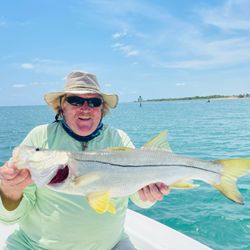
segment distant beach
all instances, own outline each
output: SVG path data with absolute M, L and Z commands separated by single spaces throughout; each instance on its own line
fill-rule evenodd
M 141 98 L 141 102 L 155 102 L 168 101 L 193 100 L 205 100 L 209 101 L 214 100 L 228 100 L 245 99 L 250 99 L 250 94 L 246 93 L 248 94 L 230 95 L 231 96 L 219 95 L 199 96 L 188 97 L 174 98 L 168 98 L 150 99 L 145 99 Z

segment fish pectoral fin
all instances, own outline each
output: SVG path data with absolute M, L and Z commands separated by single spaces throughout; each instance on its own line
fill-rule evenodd
M 179 181 L 177 182 L 176 182 L 170 185 L 170 188 L 173 189 L 190 189 L 195 188 L 200 186 L 199 184 L 195 184 L 191 181 Z
M 100 178 L 100 176 L 96 173 L 88 173 L 90 174 L 86 174 L 81 176 L 76 177 L 73 181 L 74 185 L 77 187 L 84 186 L 89 184 L 92 183 Z
M 228 198 L 239 204 L 244 204 L 243 199 L 238 189 L 236 184 L 238 177 L 245 175 L 250 172 L 250 159 L 230 159 L 226 160 L 219 160 L 214 162 L 223 166 L 222 174 L 220 182 L 221 183 L 215 184 L 212 185 L 221 192 Z
M 167 131 L 163 131 L 161 132 L 146 143 L 142 146 L 142 149 L 160 149 L 168 151 L 171 151 L 171 149 L 167 141 Z
M 125 147 L 114 147 L 112 148 L 108 148 L 107 151 L 129 151 L 133 150 L 133 148 Z
M 89 203 L 90 206 L 98 213 L 102 213 L 109 212 L 113 214 L 117 213 L 116 212 L 116 209 L 112 203 L 110 197 L 110 193 L 108 192 L 96 192 L 94 193 L 90 193 L 87 195 L 87 199 Z

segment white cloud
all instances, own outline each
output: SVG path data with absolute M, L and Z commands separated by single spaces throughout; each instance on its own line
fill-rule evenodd
M 229 39 L 207 42 L 202 40 L 198 42 L 193 42 L 192 47 L 193 48 L 189 47 L 189 50 L 193 50 L 193 56 L 187 58 L 183 60 L 175 60 L 162 62 L 157 65 L 164 68 L 175 68 L 190 69 L 211 68 L 228 65 L 233 65 L 243 63 L 250 63 L 250 40 L 243 38 L 238 38 L 236 39 Z
M 0 27 L 6 27 L 7 25 L 8 24 L 4 21 L 0 21 Z
M 114 50 L 121 51 L 124 55 L 128 57 L 133 56 L 137 56 L 139 53 L 140 52 L 132 47 L 132 46 L 121 43 L 117 43 L 112 46 L 112 47 Z
M 23 84 L 15 84 L 11 87 L 16 88 L 25 88 L 27 86 Z
M 34 68 L 33 64 L 29 63 L 25 63 L 21 64 L 21 67 L 25 69 L 33 69 Z
M 7 22 L 3 16 L 1 17 L 0 18 L 0 28 L 3 27 L 7 27 Z
M 26 88 L 30 86 L 33 87 L 39 86 L 46 85 L 46 83 L 36 82 L 31 82 L 33 83 L 25 84 L 13 84 L 12 87 L 13 88 L 19 89 L 24 88 Z
M 176 86 L 185 86 L 187 84 L 185 83 L 176 83 Z
M 112 35 L 113 38 L 116 39 L 121 38 L 127 35 L 127 32 L 123 31 L 125 32 L 117 32 L 113 34 Z
M 91 5 L 104 15 L 97 20 L 104 22 L 110 29 L 121 30 L 121 32 L 117 32 L 112 34 L 113 39 L 120 41 L 112 46 L 113 49 L 120 52 L 127 57 L 137 56 L 140 62 L 156 67 L 190 69 L 197 69 L 215 68 L 241 64 L 245 64 L 250 62 L 250 40 L 249 33 L 245 32 L 250 30 L 250 17 L 249 13 L 250 5 L 250 0 L 227 0 L 219 2 L 215 4 L 205 3 L 202 5 L 196 5 L 186 10 L 186 16 L 181 16 L 173 15 L 171 11 L 167 7 L 156 2 L 127 0 L 129 1 L 90 0 Z M 146 28 L 148 23 L 151 28 Z M 137 48 L 139 43 L 140 49 Z M 143 27 L 142 22 L 145 24 Z
M 138 50 L 135 50 L 128 48 L 128 51 L 126 51 L 126 55 L 129 56 L 136 56 L 140 53 L 139 52 Z
M 250 1 L 243 0 L 233 1 L 227 1 L 225 5 L 217 7 L 207 7 L 205 11 L 201 10 L 199 14 L 202 20 L 199 23 L 195 22 L 189 22 L 185 23 L 181 20 L 174 18 L 168 20 L 172 23 L 167 31 L 162 29 L 158 30 L 159 35 L 156 34 L 152 37 L 157 37 L 157 39 L 153 39 L 151 44 L 153 49 L 140 54 L 146 56 L 145 60 L 157 67 L 183 69 L 207 69 L 231 66 L 234 65 L 246 64 L 250 62 L 250 38 L 249 33 L 245 31 L 250 29 L 250 17 L 248 13 L 250 8 Z M 217 29 L 212 29 L 207 24 L 213 24 Z M 171 26 L 177 31 L 171 30 Z M 214 18 L 218 18 L 218 23 Z
M 74 70 L 79 69 L 85 70 L 90 72 L 94 72 L 96 71 L 98 67 L 96 65 L 84 63 L 75 64 L 71 64 L 67 62 L 58 60 L 50 59 L 35 58 L 30 60 L 30 63 L 22 63 L 21 66 L 22 68 L 31 70 L 35 72 L 36 73 L 40 73 L 53 76 L 64 76 L 69 73 L 69 72 Z
M 250 1 L 248 0 L 228 0 L 222 6 L 210 8 L 210 9 L 201 10 L 200 13 L 201 17 L 205 23 L 213 25 L 221 29 L 230 30 L 230 29 L 235 30 L 250 30 L 250 19 L 249 15 L 250 5 Z
M 45 85 L 45 83 L 37 82 L 33 82 L 29 84 L 31 85 L 29 86 L 36 86 Z

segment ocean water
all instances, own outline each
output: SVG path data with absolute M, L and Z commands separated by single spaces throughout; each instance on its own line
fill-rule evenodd
M 143 103 L 141 109 L 137 103 L 121 103 L 104 121 L 127 132 L 138 148 L 162 130 L 168 130 L 168 139 L 172 149 L 176 153 L 207 160 L 230 158 L 250 158 L 250 100 L 246 99 L 230 100 L 212 101 L 208 103 L 204 101 L 182 101 Z M 238 205 L 228 200 L 207 184 L 200 182 L 201 187 L 191 190 L 174 190 L 160 202 L 151 208 L 146 210 L 138 208 L 130 203 L 131 208 L 179 231 L 215 249 L 250 249 L 250 175 L 241 178 L 238 182 L 239 188 L 245 200 L 245 206 Z M 27 106 L 23 107 L 0 107 L 0 166 L 10 157 L 13 148 L 18 145 L 30 129 L 37 125 L 53 121 L 54 115 L 47 106 Z

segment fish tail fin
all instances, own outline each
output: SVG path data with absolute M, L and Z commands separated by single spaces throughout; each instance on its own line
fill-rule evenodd
M 237 187 L 236 183 L 238 178 L 245 175 L 250 172 L 250 159 L 231 159 L 227 160 L 219 160 L 215 162 L 218 163 L 222 165 L 223 167 L 221 181 L 219 184 L 214 184 L 213 186 L 222 193 L 229 199 L 235 202 L 240 204 L 244 204 L 243 199 Z

